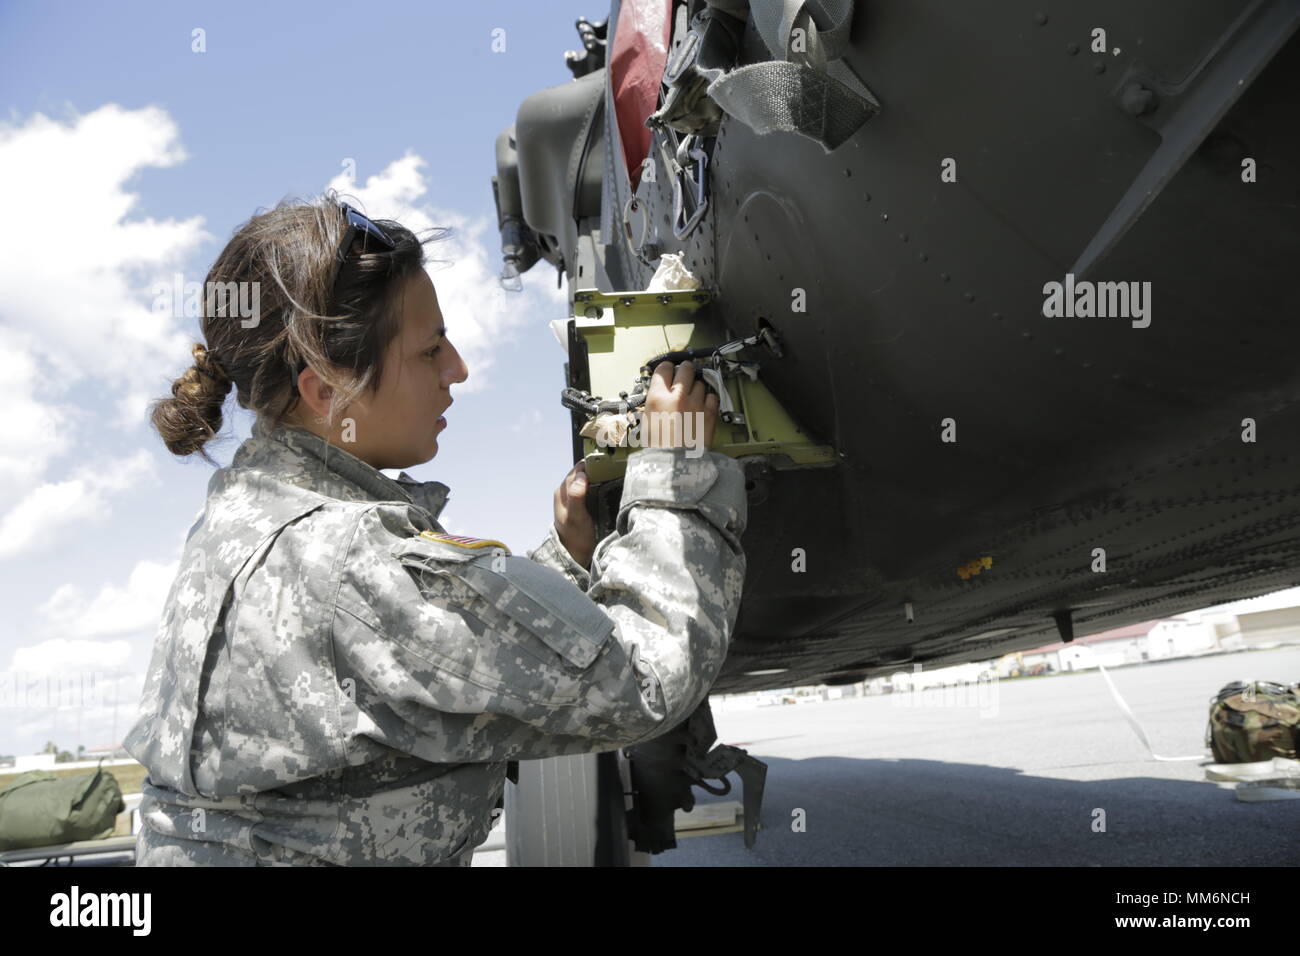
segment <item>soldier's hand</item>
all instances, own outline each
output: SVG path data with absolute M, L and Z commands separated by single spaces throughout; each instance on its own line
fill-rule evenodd
M 585 462 L 580 460 L 570 471 L 554 495 L 555 526 L 559 539 L 576 563 L 585 569 L 589 569 L 596 544 L 596 531 L 594 522 L 587 508 L 586 499 L 588 485 Z
M 675 367 L 666 359 L 653 370 L 650 387 L 643 409 L 642 434 L 646 447 L 686 447 L 684 422 L 687 415 L 697 416 L 693 421 L 692 440 L 707 449 L 712 445 L 720 400 L 715 393 L 707 389 L 703 377 L 697 378 L 693 361 L 687 360 Z M 670 426 L 673 421 L 672 411 L 680 413 L 680 422 L 676 428 Z M 656 429 L 654 415 L 660 415 Z

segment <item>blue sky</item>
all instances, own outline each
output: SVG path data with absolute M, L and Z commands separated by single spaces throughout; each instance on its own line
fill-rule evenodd
M 0 1 L 0 167 L 10 184 L 0 242 L 0 518 L 0 697 L 0 754 L 34 752 L 51 738 L 66 749 L 107 745 L 127 730 L 184 535 L 203 502 L 212 466 L 171 457 L 147 421 L 147 407 L 190 362 L 189 346 L 200 339 L 196 319 L 151 313 L 157 283 L 199 281 L 234 230 L 257 211 L 288 197 L 312 197 L 331 185 L 359 197 L 367 213 L 419 229 L 451 225 L 454 239 L 429 245 L 430 271 L 451 336 L 470 367 L 433 461 L 409 471 L 452 487 L 443 522 L 452 532 L 501 539 L 519 553 L 539 543 L 552 519 L 551 496 L 571 464 L 567 414 L 558 402 L 564 356 L 546 323 L 569 314 L 553 268 L 543 261 L 525 275 L 523 293 L 505 293 L 496 283 L 500 260 L 491 187 L 495 139 L 528 94 L 572 80 L 562 53 L 578 47 L 575 18 L 603 19 L 601 2 L 498 0 L 464 3 L 41 3 Z M 226 465 L 252 422 L 231 395 L 222 440 L 208 447 Z M 67 707 L 39 697 L 57 686 Z M 192 50 L 195 29 L 203 30 L 204 52 Z

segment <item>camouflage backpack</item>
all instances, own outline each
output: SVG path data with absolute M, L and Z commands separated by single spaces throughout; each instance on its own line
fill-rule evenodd
M 1296 685 L 1288 686 L 1265 681 L 1247 682 L 1237 681 L 1224 686 L 1211 701 L 1206 743 L 1211 749 L 1214 759 L 1220 763 L 1265 761 L 1277 757 L 1297 759 L 1297 751 L 1300 746 L 1300 697 L 1296 692 Z

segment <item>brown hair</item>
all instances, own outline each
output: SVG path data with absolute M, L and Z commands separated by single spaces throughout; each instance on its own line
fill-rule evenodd
M 201 328 L 206 343 L 192 346 L 193 363 L 171 386 L 172 397 L 156 400 L 151 409 L 151 421 L 171 453 L 182 456 L 197 452 L 213 463 L 203 446 L 221 430 L 224 399 L 234 386 L 238 404 L 277 425 L 299 404 L 295 380 L 303 367 L 310 365 L 333 390 L 327 422 L 363 392 L 374 392 L 381 380 L 385 350 L 400 330 L 399 293 L 404 281 L 425 265 L 424 243 L 445 238 L 451 230 L 440 227 L 422 239 L 393 220 L 374 220 L 396 245 L 391 252 L 359 233 L 337 277 L 337 300 L 331 301 L 336 254 L 347 227 L 339 198 L 332 189 L 315 201 L 288 199 L 244 222 L 219 255 L 205 279 Z M 238 290 L 246 303 L 256 294 L 256 321 L 249 323 L 231 306 L 241 300 L 234 294 L 225 302 L 213 289 Z

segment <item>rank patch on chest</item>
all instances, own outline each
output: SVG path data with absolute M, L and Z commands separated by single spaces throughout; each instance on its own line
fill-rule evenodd
M 473 550 L 495 547 L 503 548 L 509 555 L 510 549 L 503 543 L 493 539 L 480 539 L 471 537 L 438 533 L 426 530 L 419 534 L 432 540 L 462 548 Z

